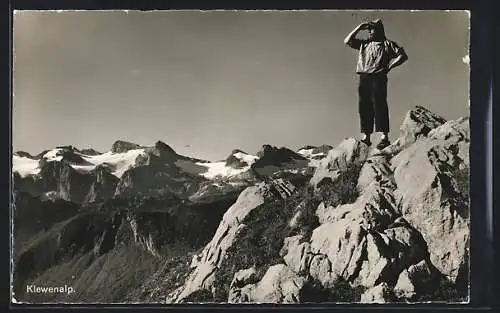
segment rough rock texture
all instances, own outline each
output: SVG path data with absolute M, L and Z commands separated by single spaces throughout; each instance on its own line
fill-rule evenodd
M 71 166 L 70 162 L 64 159 L 60 161 L 44 162 L 42 158 L 41 165 L 40 174 L 36 176 L 29 176 L 22 178 L 18 175 L 14 175 L 14 183 L 17 189 L 45 199 L 49 195 L 68 201 L 79 203 L 85 203 L 109 199 L 114 195 L 119 179 L 110 173 L 108 169 L 103 166 L 99 166 L 88 172 L 82 172 L 75 169 Z
M 321 282 L 323 286 L 333 288 L 340 279 L 352 281 L 354 285 L 361 285 L 367 287 L 372 287 L 380 281 L 385 279 L 394 283 L 398 273 L 409 264 L 419 261 L 421 257 L 425 256 L 425 244 L 417 232 L 406 227 L 399 226 L 387 229 L 384 233 L 373 232 L 369 234 L 360 224 L 351 224 L 344 219 L 334 223 L 326 223 L 315 229 L 309 242 L 301 242 L 301 236 L 287 237 L 283 248 L 284 262 L 298 274 L 309 274 L 315 279 Z
M 300 291 L 304 286 L 306 279 L 297 275 L 284 264 L 278 264 L 273 266 L 269 267 L 262 279 L 257 284 L 248 284 L 241 288 L 236 288 L 231 289 L 229 303 L 236 303 L 247 302 L 256 303 L 280 303 L 285 304 L 296 303 L 300 303 Z
M 240 287 L 246 285 L 250 283 L 253 283 L 253 280 L 255 280 L 257 276 L 257 273 L 255 267 L 252 267 L 247 269 L 241 270 L 236 273 L 235 274 L 233 279 L 231 283 L 231 287 L 239 288 Z
M 98 155 L 102 153 L 96 150 L 91 148 L 86 148 L 88 149 L 84 149 L 80 150 L 81 153 L 87 155 Z
M 394 288 L 394 292 L 397 297 L 410 299 L 423 289 L 426 288 L 433 278 L 433 273 L 426 260 L 423 260 L 418 263 L 411 265 L 409 268 L 402 271 L 399 276 L 395 287 Z
M 298 152 L 299 153 L 305 156 L 307 155 L 313 159 L 315 160 L 319 160 L 323 159 L 328 152 L 332 149 L 333 149 L 333 146 L 327 145 L 322 145 L 317 147 L 315 146 L 308 145 L 297 150 Z
M 395 287 L 394 286 L 394 291 L 395 295 L 399 298 L 411 298 L 415 296 L 416 294 L 416 289 L 411 279 L 410 279 L 408 271 L 405 268 L 400 274 L 398 278 L 398 280 Z
M 225 214 L 212 240 L 206 246 L 201 253 L 193 257 L 191 265 L 193 272 L 188 278 L 184 286 L 176 291 L 171 297 L 173 301 L 179 302 L 192 293 L 200 289 L 208 289 L 213 281 L 213 276 L 214 272 L 220 264 L 228 247 L 232 245 L 239 231 L 245 226 L 242 222 L 247 215 L 254 209 L 263 203 L 269 191 L 269 187 L 265 184 L 260 184 L 256 186 L 249 187 L 242 192 L 235 203 L 231 206 Z
M 225 161 L 226 166 L 227 166 L 231 167 L 235 169 L 239 169 L 249 165 L 246 161 L 242 159 L 235 156 L 235 154 L 239 153 L 242 154 L 247 154 L 247 153 L 243 151 L 238 149 L 234 149 L 231 153 L 226 159 Z
M 214 282 L 216 272 L 226 256 L 227 250 L 232 246 L 240 232 L 246 227 L 245 222 L 245 218 L 255 209 L 267 201 L 281 197 L 286 198 L 290 196 L 295 191 L 295 187 L 287 181 L 279 179 L 268 183 L 259 183 L 253 186 L 246 188 L 239 196 L 237 200 L 228 210 L 224 215 L 222 220 L 213 238 L 208 245 L 206 245 L 202 252 L 194 256 L 191 264 L 192 272 L 183 287 L 178 289 L 169 296 L 169 301 L 177 302 L 181 302 L 193 293 L 203 289 L 210 290 Z
M 333 146 L 327 145 L 322 145 L 320 146 L 315 148 L 312 152 L 315 153 L 328 153 L 332 148 L 333 150 Z
M 36 157 L 31 155 L 30 153 L 23 151 L 17 151 L 12 154 L 20 157 L 24 157 L 32 159 L 36 159 Z
M 307 167 L 309 163 L 309 159 L 285 147 L 278 148 L 270 145 L 264 145 L 262 149 L 257 154 L 258 160 L 251 165 L 252 170 L 259 176 L 269 176 L 278 171 L 289 169 L 298 169 Z
M 95 168 L 92 174 L 95 175 L 95 179 L 92 183 L 86 196 L 84 200 L 85 203 L 88 203 L 111 198 L 114 194 L 119 180 L 116 176 L 112 175 L 107 169 L 101 166 Z
M 386 303 L 388 298 L 390 294 L 390 289 L 388 285 L 384 282 L 382 283 L 365 291 L 366 292 L 361 295 L 361 303 Z
M 395 193 L 400 203 L 400 212 L 423 236 L 429 246 L 430 257 L 433 265 L 451 280 L 455 281 L 463 267 L 467 266 L 466 258 L 470 233 L 469 222 L 468 195 L 462 194 L 458 184 L 465 184 L 457 181 L 458 172 L 462 169 L 468 169 L 468 153 L 469 141 L 468 118 L 449 122 L 430 131 L 427 138 L 420 140 L 401 152 L 392 159 L 395 180 L 398 187 Z M 468 178 L 461 178 L 466 181 L 468 187 Z
M 124 173 L 116 187 L 115 196 L 131 196 L 135 195 L 146 196 L 159 196 L 172 193 L 181 197 L 186 198 L 199 190 L 201 183 L 206 180 L 199 175 L 187 173 L 179 170 L 175 163 L 178 158 L 177 154 L 171 152 L 171 150 L 162 145 L 148 148 L 144 157 L 138 157 L 135 167 L 131 168 Z
M 331 173 L 345 169 L 359 158 L 364 162 L 358 180 L 359 198 L 353 203 L 344 204 L 337 207 L 326 207 L 322 202 L 318 207 L 316 214 L 321 225 L 313 231 L 310 241 L 297 245 L 298 238 L 290 238 L 286 243 L 289 250 L 284 259 L 286 263 L 299 273 L 305 272 L 321 282 L 324 286 L 333 288 L 340 279 L 352 281 L 356 285 L 371 287 L 388 275 L 397 275 L 398 269 L 405 267 L 426 250 L 425 243 L 417 233 L 406 225 L 403 219 L 398 220 L 397 205 L 392 195 L 396 187 L 387 159 L 382 156 L 374 156 L 364 160 L 368 156 L 361 143 L 350 140 L 329 152 L 328 158 L 317 171 L 311 180 L 313 184 L 319 182 L 322 177 L 334 177 Z
M 310 181 L 315 187 L 316 187 L 326 179 L 335 180 L 338 175 L 338 171 L 344 170 L 357 164 L 362 164 L 365 160 L 368 154 L 367 146 L 352 138 L 343 141 L 336 147 L 329 151 L 326 157 L 321 160 L 319 166 Z
M 65 162 L 76 165 L 92 165 L 88 161 L 84 160 L 79 154 L 75 153 L 76 151 L 72 149 L 64 149 L 58 154 L 62 156 L 62 161 Z
M 114 142 L 112 146 L 111 151 L 115 153 L 120 153 L 127 152 L 127 151 L 141 148 L 141 146 L 137 144 L 125 141 L 119 140 L 118 140 Z
M 400 128 L 401 134 L 394 144 L 384 149 L 388 152 L 397 153 L 420 138 L 424 138 L 431 130 L 447 122 L 444 118 L 434 113 L 422 106 L 415 106 L 412 110 L 408 111 L 404 119 Z
M 74 169 L 68 164 L 64 162 L 60 163 L 52 162 L 42 168 L 41 175 L 43 177 L 46 184 L 44 189 L 48 191 L 55 190 L 61 199 L 68 201 L 73 201 L 79 203 L 83 202 L 89 190 L 94 178 L 90 175 L 80 173 Z

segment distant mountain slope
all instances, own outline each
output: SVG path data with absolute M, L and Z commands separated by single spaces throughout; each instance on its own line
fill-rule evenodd
M 72 146 L 59 147 L 45 151 L 36 156 L 32 156 L 24 152 L 18 152 L 13 155 L 13 165 L 14 185 L 17 190 L 27 192 L 45 198 L 58 198 L 79 203 L 85 203 L 134 194 L 152 196 L 171 192 L 184 199 L 198 197 L 209 189 L 217 194 L 247 186 L 256 179 L 256 175 L 268 176 L 282 169 L 314 167 L 319 154 L 310 155 L 310 159 L 285 148 L 278 148 L 265 145 L 260 156 L 255 156 L 236 149 L 224 161 L 212 162 L 192 158 L 177 154 L 171 147 L 160 141 L 149 147 L 120 140 L 114 143 L 108 152 L 100 153 L 92 149 L 79 150 Z

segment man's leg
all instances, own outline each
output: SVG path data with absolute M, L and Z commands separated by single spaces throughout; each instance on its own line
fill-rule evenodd
M 359 79 L 358 94 L 358 98 L 359 102 L 358 104 L 360 123 L 360 128 L 363 135 L 362 140 L 365 143 L 369 145 L 371 144 L 370 140 L 370 136 L 373 131 L 374 125 L 374 110 L 372 102 L 373 84 L 371 78 L 366 76 L 360 75 Z
M 389 116 L 387 100 L 387 79 L 386 75 L 381 77 L 377 77 L 374 81 L 373 98 L 375 119 L 375 123 L 376 131 L 382 133 L 382 137 L 380 142 L 377 147 L 380 149 L 384 148 L 391 143 L 388 138 L 389 128 Z

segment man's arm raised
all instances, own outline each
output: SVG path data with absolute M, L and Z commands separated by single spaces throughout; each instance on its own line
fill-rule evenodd
M 346 36 L 344 40 L 344 43 L 354 49 L 359 49 L 361 44 L 361 40 L 355 38 L 359 31 L 368 27 L 368 23 L 361 23 Z

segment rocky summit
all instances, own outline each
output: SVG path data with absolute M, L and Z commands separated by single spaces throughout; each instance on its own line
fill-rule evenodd
M 449 121 L 421 106 L 416 106 L 408 112 L 393 143 L 381 151 L 367 146 L 355 138 L 347 138 L 336 145 L 306 146 L 296 151 L 266 144 L 254 155 L 235 148 L 225 160 L 214 162 L 181 156 L 161 140 L 150 147 L 118 140 L 108 152 L 62 147 L 47 150 L 35 156 L 22 152 L 13 154 L 13 297 L 16 302 L 141 303 L 275 303 L 279 304 L 332 302 L 336 303 L 467 302 L 469 298 L 469 259 L 470 229 L 469 206 L 469 119 L 465 117 Z M 62 292 L 35 292 L 45 286 Z

